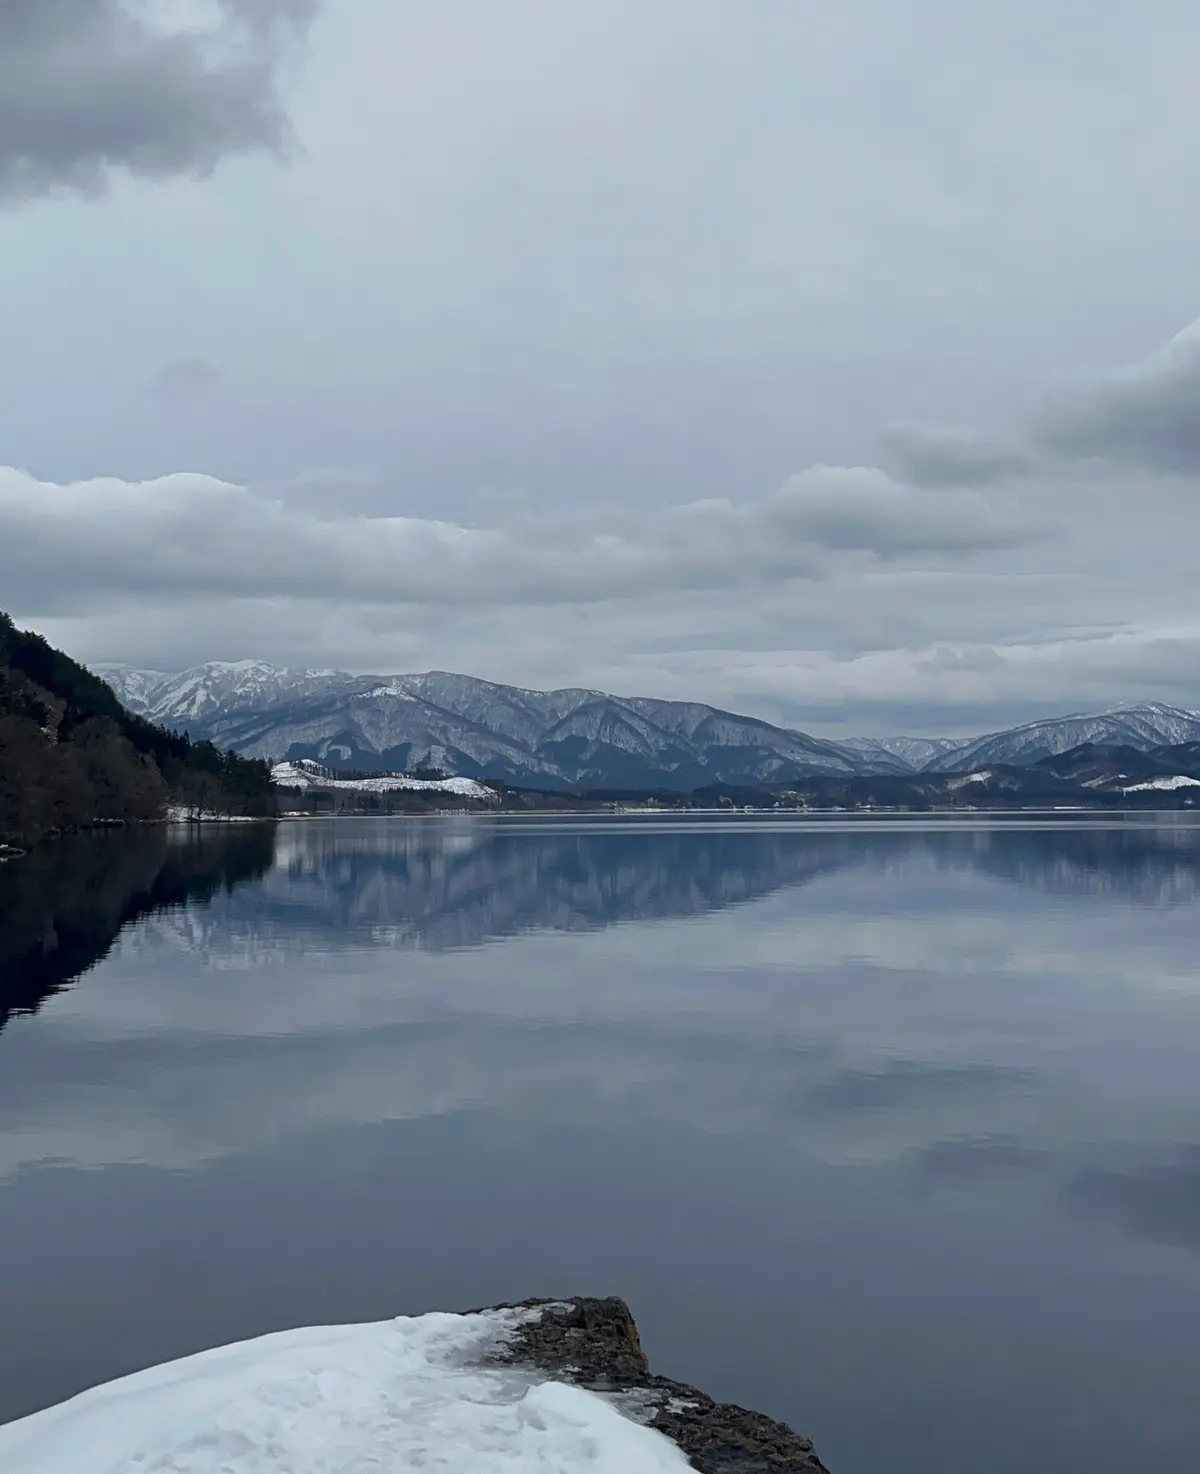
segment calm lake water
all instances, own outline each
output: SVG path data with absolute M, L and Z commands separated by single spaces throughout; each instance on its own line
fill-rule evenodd
M 141 1366 L 285 1326 L 482 1305 L 535 1294 L 618 1293 L 630 1301 L 657 1369 L 785 1419 L 812 1437 L 833 1474 L 1179 1471 L 1197 1467 L 1200 1402 L 1200 828 L 1143 817 L 1125 822 L 974 822 L 351 820 L 230 828 L 193 844 L 158 833 L 98 836 L 0 868 L 0 1422 Z

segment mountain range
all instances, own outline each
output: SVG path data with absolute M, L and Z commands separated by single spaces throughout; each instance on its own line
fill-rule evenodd
M 251 661 L 206 664 L 173 675 L 110 665 L 96 668 L 131 712 L 250 757 L 281 761 L 308 758 L 339 769 L 405 771 L 428 766 L 461 776 L 543 787 L 607 786 L 691 789 L 716 782 L 737 785 L 782 783 L 823 776 L 968 772 L 988 765 L 1028 766 L 1087 744 L 1140 751 L 1200 741 L 1200 713 L 1152 703 L 1039 721 L 970 739 L 862 738 L 835 742 L 703 704 L 614 695 L 582 688 L 536 691 L 445 672 L 384 676 L 280 667 Z

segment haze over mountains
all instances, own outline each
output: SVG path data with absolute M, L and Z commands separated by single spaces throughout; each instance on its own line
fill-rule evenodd
M 1148 750 L 1200 740 L 1200 713 L 1152 703 L 1044 720 L 970 739 L 867 738 L 833 742 L 698 703 L 621 697 L 582 688 L 538 692 L 445 672 L 384 676 L 288 669 L 261 662 L 213 663 L 172 674 L 109 665 L 98 668 L 132 712 L 250 756 L 276 760 L 311 758 L 336 768 L 402 771 L 430 765 L 458 775 L 546 787 L 585 785 L 690 789 L 710 783 L 758 784 L 825 775 L 970 771 L 987 764 L 1026 766 L 1086 744 Z

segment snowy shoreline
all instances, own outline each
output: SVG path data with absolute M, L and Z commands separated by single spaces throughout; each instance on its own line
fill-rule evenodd
M 244 815 L 227 813 L 214 810 L 194 809 L 181 806 L 169 806 L 165 811 L 161 822 L 171 825 L 186 825 L 216 823 L 270 823 L 277 821 L 278 815 Z
M 590 1474 L 674 1474 L 688 1469 L 717 1474 L 826 1474 L 810 1443 L 783 1425 L 650 1373 L 632 1317 L 622 1301 L 584 1299 L 531 1302 L 462 1314 L 436 1313 L 363 1325 L 318 1327 L 282 1332 L 192 1355 L 106 1384 L 0 1428 L 0 1465 L 7 1474 L 147 1474 L 316 1474 L 330 1470 L 442 1468 L 448 1474 L 515 1474 L 518 1470 Z

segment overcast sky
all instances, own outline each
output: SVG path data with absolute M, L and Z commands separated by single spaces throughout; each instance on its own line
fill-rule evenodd
M 824 733 L 975 731 L 1045 714 L 1149 698 L 1200 708 L 1200 330 L 1200 36 L 1195 0 L 741 0 L 505 0 L 3 0 L 0 30 L 0 606 L 81 657 L 173 669 L 204 660 L 248 658 L 380 672 L 444 668 L 527 685 L 590 684 L 625 693 L 704 699 Z

